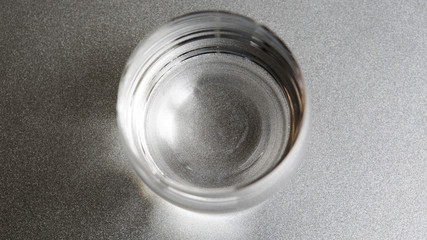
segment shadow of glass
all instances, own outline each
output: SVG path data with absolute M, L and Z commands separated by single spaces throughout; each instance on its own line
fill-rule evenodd
M 45 59 L 50 65 L 42 65 L 32 73 L 42 79 L 28 78 L 16 83 L 11 82 L 6 90 L 14 91 L 15 95 L 7 95 L 4 111 L 2 133 L 0 140 L 5 143 L 0 151 L 4 158 L 4 167 L 1 174 L 2 183 L 0 189 L 4 194 L 1 199 L 2 224 L 0 238 L 20 239 L 105 238 L 138 238 L 146 230 L 151 204 L 140 195 L 133 171 L 122 148 L 117 127 L 115 108 L 118 82 L 124 65 L 132 47 L 124 49 L 117 48 L 113 50 L 99 49 L 70 53 L 67 59 L 53 54 L 51 60 Z M 25 70 L 25 61 L 34 62 L 36 57 L 32 55 L 21 63 Z M 19 79 L 18 75 L 14 76 L 10 79 Z M 41 79 L 43 84 L 37 84 Z

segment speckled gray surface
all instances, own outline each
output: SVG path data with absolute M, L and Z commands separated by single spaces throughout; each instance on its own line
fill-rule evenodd
M 283 239 L 423 239 L 427 236 L 427 157 L 426 114 L 427 78 L 426 65 L 427 5 L 425 1 L 304 1 L 297 3 L 293 1 L 165 1 L 70 1 L 62 3 L 55 1 L 3 1 L 0 5 L 0 158 L 2 162 L 0 173 L 0 239 Z M 312 125 L 307 156 L 299 171 L 281 191 L 259 207 L 235 214 L 209 216 L 181 210 L 147 193 L 131 168 L 118 137 L 115 115 L 116 94 L 121 71 L 131 51 L 147 33 L 170 18 L 191 11 L 204 9 L 224 9 L 247 15 L 270 27 L 287 43 L 299 62 L 312 99 Z

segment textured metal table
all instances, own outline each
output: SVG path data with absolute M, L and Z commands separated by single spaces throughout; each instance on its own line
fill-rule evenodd
M 0 202 L 1 212 L 0 239 L 308 239 L 424 239 L 427 235 L 427 168 L 426 103 L 427 3 L 423 1 L 386 1 L 380 2 L 342 1 L 305 1 L 297 3 L 289 1 L 161 1 L 4 1 L 0 2 L 0 157 L 2 165 L 0 176 Z M 299 62 L 312 99 L 312 119 L 310 139 L 305 160 L 290 182 L 284 183 L 281 191 L 259 207 L 237 213 L 222 215 L 203 215 L 179 209 L 152 195 L 136 177 L 119 140 L 115 112 L 116 93 L 122 69 L 133 48 L 148 33 L 171 18 L 193 10 L 222 9 L 246 15 L 268 26 L 286 42 Z

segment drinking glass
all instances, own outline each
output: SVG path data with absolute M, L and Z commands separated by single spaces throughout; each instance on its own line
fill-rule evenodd
M 308 101 L 300 70 L 289 49 L 272 31 L 248 18 L 237 14 L 215 11 L 207 11 L 188 14 L 174 19 L 157 30 L 139 44 L 129 59 L 120 82 L 117 107 L 118 124 L 135 169 L 146 185 L 163 198 L 179 206 L 196 211 L 219 212 L 238 210 L 252 206 L 264 200 L 279 187 L 294 170 L 301 158 L 308 125 Z

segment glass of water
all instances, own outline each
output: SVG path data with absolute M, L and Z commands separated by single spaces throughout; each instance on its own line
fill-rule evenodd
M 153 33 L 136 47 L 125 68 L 119 87 L 117 108 L 119 126 L 136 170 L 148 187 L 165 199 L 179 206 L 197 211 L 220 212 L 242 209 L 259 203 L 274 192 L 295 168 L 300 160 L 308 125 L 307 96 L 299 68 L 290 51 L 278 37 L 267 28 L 246 17 L 226 12 L 209 11 L 193 13 L 174 19 Z

